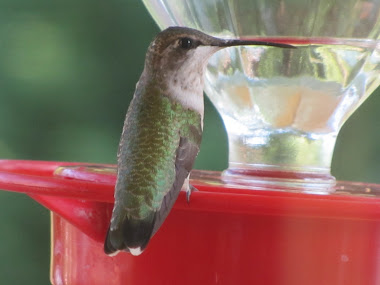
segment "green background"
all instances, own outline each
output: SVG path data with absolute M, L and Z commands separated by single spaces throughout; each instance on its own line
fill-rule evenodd
M 105 1 L 81 0 L 56 1 L 40 0 L 28 1 L 0 0 L 0 157 L 10 159 L 50 160 L 112 163 L 116 163 L 116 152 L 125 113 L 142 69 L 146 47 L 159 30 L 140 1 L 116 0 Z M 49 284 L 50 231 L 48 211 L 24 195 L 0 191 L 0 284 Z M 377 110 L 380 106 L 380 97 L 374 93 L 343 127 L 338 140 L 333 162 L 333 173 L 338 179 L 380 183 L 380 165 L 379 161 L 380 123 Z M 215 110 L 206 98 L 205 132 L 202 148 L 195 168 L 220 170 L 227 167 L 227 144 L 223 126 Z

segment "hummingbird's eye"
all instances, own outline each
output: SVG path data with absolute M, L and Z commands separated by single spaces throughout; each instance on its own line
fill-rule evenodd
M 188 38 L 181 38 L 179 41 L 179 46 L 184 49 L 189 49 L 193 47 L 193 43 L 192 39 Z

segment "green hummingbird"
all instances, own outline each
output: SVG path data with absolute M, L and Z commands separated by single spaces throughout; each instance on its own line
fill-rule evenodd
M 105 242 L 104 249 L 107 254 L 112 255 L 123 249 L 134 255 L 139 255 L 146 247 L 149 241 L 165 220 L 178 196 L 181 189 L 185 189 L 189 198 L 192 187 L 189 183 L 189 176 L 200 148 L 203 129 L 204 101 L 203 94 L 203 77 L 209 57 L 222 48 L 244 45 L 262 45 L 280 47 L 293 47 L 285 44 L 258 41 L 218 39 L 197 30 L 183 27 L 170 27 L 157 35 L 150 45 L 146 54 L 145 65 L 126 115 L 118 152 L 117 182 L 115 188 L 115 202 L 110 225 Z

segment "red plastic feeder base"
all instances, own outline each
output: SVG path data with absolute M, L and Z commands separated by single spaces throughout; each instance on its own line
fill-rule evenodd
M 152 240 L 147 249 L 142 255 L 135 257 L 127 253 L 121 253 L 114 257 L 107 257 L 103 251 L 103 244 L 93 240 L 61 218 L 53 214 L 53 236 L 51 277 L 54 285 L 65 284 L 75 285 L 94 284 L 200 284 L 204 285 L 217 284 L 241 284 L 306 285 L 339 285 L 378 284 L 379 276 L 380 223 L 376 221 L 294 218 L 277 216 L 247 215 L 202 212 L 194 213 L 178 210 L 174 210 L 163 227 Z
M 27 193 L 54 212 L 52 216 L 52 251 L 51 280 L 54 285 L 173 284 L 227 285 L 234 284 L 298 285 L 343 285 L 380 284 L 380 212 L 379 185 L 339 182 L 337 194 L 321 195 L 275 191 L 256 191 L 242 187 L 236 188 L 211 182 L 206 183 L 203 178 L 217 177 L 219 173 L 205 172 L 195 172 L 193 183 L 200 191 L 193 193 L 189 205 L 186 201 L 185 193 L 181 193 L 172 211 L 143 254 L 137 257 L 123 252 L 114 257 L 106 256 L 103 251 L 103 242 L 112 209 L 114 177 L 111 168 L 65 163 L 65 168 L 59 168 L 60 163 L 0 161 L 0 188 Z M 347 189 L 355 189 L 351 194 Z

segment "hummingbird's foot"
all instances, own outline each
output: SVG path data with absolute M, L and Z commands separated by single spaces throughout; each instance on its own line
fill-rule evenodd
M 200 191 L 198 189 L 193 186 L 194 185 L 189 184 L 187 189 L 186 192 L 186 198 L 188 205 L 190 202 L 190 197 L 192 193 L 192 192 L 196 191 Z

